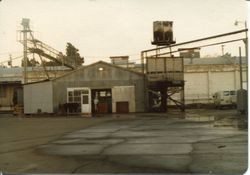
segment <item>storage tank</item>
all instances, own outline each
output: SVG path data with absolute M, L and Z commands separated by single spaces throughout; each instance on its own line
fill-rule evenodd
M 153 45 L 157 45 L 158 46 L 174 44 L 176 42 L 173 39 L 173 32 L 172 28 L 173 26 L 173 22 L 171 21 L 154 21 L 153 24 L 153 35 L 154 41 L 152 43 Z

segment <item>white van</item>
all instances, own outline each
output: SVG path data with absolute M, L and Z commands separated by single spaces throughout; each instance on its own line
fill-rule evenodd
M 237 99 L 236 95 L 236 91 L 234 90 L 228 90 L 226 91 L 219 91 L 215 93 L 213 97 L 214 99 L 214 103 L 216 108 L 220 108 L 221 109 L 223 107 L 227 106 L 236 107 L 236 99 Z

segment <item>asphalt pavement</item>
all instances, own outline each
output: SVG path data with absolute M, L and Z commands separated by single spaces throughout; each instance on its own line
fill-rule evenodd
M 167 113 L 156 113 L 113 115 L 100 115 L 93 118 L 71 117 L 40 117 L 22 118 L 0 117 L 1 124 L 0 161 L 0 167 L 3 172 L 14 173 L 187 173 L 210 174 L 243 174 L 247 168 L 247 129 L 238 128 L 232 121 L 237 117 L 237 113 L 233 110 L 187 110 L 185 114 L 178 111 L 171 111 Z M 218 117 L 225 123 L 218 125 L 217 121 Z M 228 120 L 231 125 L 225 124 Z
M 77 173 L 135 173 L 224 173 L 244 173 L 247 167 L 247 132 L 233 127 L 214 127 L 214 121 L 210 116 L 205 120 L 201 119 L 197 120 L 191 120 L 178 118 L 158 117 L 157 116 L 151 117 L 147 116 L 128 120 L 112 121 L 70 133 L 48 144 L 39 147 L 39 151 L 44 154 L 62 156 L 71 156 L 84 162 L 72 172 Z

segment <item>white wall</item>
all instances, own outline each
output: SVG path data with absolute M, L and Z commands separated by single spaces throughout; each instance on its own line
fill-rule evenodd
M 211 65 L 206 67 L 201 68 L 201 66 L 196 66 L 188 67 L 187 66 L 184 74 L 185 86 L 185 102 L 186 104 L 195 103 L 211 103 L 213 102 L 212 97 L 215 92 L 223 90 L 238 90 L 240 87 L 240 80 L 239 67 L 236 65 L 231 65 L 227 66 L 223 65 L 214 65 L 216 66 Z M 243 88 L 246 88 L 246 72 L 243 68 Z M 177 94 L 175 97 L 178 98 Z
M 208 77 L 207 73 L 203 73 L 205 72 L 201 73 L 186 73 L 184 74 L 185 86 L 185 99 L 186 103 L 196 103 L 199 99 L 199 101 L 203 101 L 207 99 L 208 95 Z
M 53 101 L 52 88 L 52 84 L 49 80 L 48 82 L 44 82 L 38 83 L 28 84 L 24 85 L 24 113 L 27 114 L 33 114 L 38 112 L 38 109 L 40 109 L 42 113 L 43 112 L 49 113 L 53 113 Z
M 116 102 L 128 101 L 129 105 L 129 112 L 136 112 L 135 105 L 135 87 L 133 86 L 114 86 L 112 89 L 112 110 L 115 114 L 116 110 Z
M 231 71 L 229 72 L 211 72 L 210 75 L 210 90 L 211 94 L 213 94 L 218 91 L 225 90 L 235 90 L 239 88 L 237 83 L 237 86 L 236 84 L 237 80 L 239 80 L 240 79 L 236 77 L 236 80 L 234 76 L 235 72 Z

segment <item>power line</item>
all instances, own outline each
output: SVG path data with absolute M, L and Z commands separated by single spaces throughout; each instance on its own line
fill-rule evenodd
M 83 56 L 86 58 L 109 58 L 110 56 L 105 55 L 107 56 L 102 55 L 104 56 L 98 55 L 100 56 Z M 119 55 L 134 56 L 138 56 L 141 54 L 121 54 Z M 4 61 L 1 61 L 0 64 L 7 63 L 9 60 L 9 58 L 5 58 Z M 22 56 L 24 55 L 22 55 L 20 56 L 18 56 L 11 59 L 14 60 L 24 57 Z M 137 59 L 133 59 L 129 61 L 136 61 L 141 59 L 139 58 Z M 28 53 L 28 55 L 32 54 L 33 53 Z
M 221 42 L 219 42 L 211 44 L 196 46 L 200 48 L 205 47 L 213 46 L 218 45 L 229 43 L 240 41 L 241 41 L 245 38 L 241 38 L 241 39 L 232 40 Z M 181 52 L 178 50 L 176 51 L 165 52 L 163 53 L 157 54 L 157 56 L 166 55 L 166 54 L 170 54 L 178 52 Z
M 221 34 L 217 35 L 204 38 L 202 38 L 198 39 L 185 42 L 175 44 L 171 45 L 171 47 L 175 47 L 177 46 L 189 44 L 199 42 L 208 40 L 218 38 L 227 36 L 232 35 L 238 34 L 241 33 L 246 32 L 249 30 L 247 29 L 242 29 L 244 30 L 240 30 L 228 33 Z M 169 46 L 162 46 L 164 47 L 159 47 L 155 49 L 151 49 L 142 51 L 142 52 L 146 52 L 158 50 L 163 49 L 169 48 Z
M 12 60 L 14 60 L 18 59 L 23 58 L 23 55 L 20 56 L 12 58 Z M 0 64 L 6 63 L 10 60 L 8 59 L 4 60 L 6 61 L 1 61 Z M 31 53 L 28 53 L 29 56 Z
M 140 54 L 136 53 L 138 54 L 119 54 L 105 55 L 92 56 L 86 55 L 88 56 L 84 56 L 82 57 L 88 58 L 92 57 L 99 58 L 104 58 L 104 57 L 108 58 L 113 55 L 120 55 L 133 56 L 140 56 Z
M 17 53 L 22 53 L 22 51 L 15 51 L 11 52 L 4 52 L 0 53 L 0 55 L 5 55 Z

